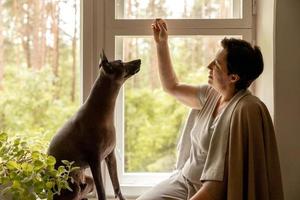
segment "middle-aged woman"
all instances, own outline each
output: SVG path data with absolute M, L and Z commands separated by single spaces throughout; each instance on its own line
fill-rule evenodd
M 157 18 L 152 25 L 153 32 L 157 50 L 159 75 L 163 89 L 180 102 L 192 109 L 186 123 L 178 148 L 177 170 L 171 177 L 157 185 L 139 197 L 138 200 L 162 200 L 169 199 L 180 200 L 184 199 L 199 200 L 283 200 L 283 195 L 280 168 L 273 124 L 266 106 L 255 96 L 250 93 L 247 89 L 250 85 L 263 71 L 263 58 L 261 52 L 257 46 L 252 47 L 247 41 L 231 38 L 221 40 L 221 47 L 214 60 L 208 65 L 209 73 L 208 85 L 197 86 L 180 83 L 173 69 L 168 44 L 168 37 L 166 21 Z

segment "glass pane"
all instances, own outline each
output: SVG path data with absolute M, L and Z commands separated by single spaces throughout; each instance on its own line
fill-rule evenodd
M 223 19 L 238 18 L 242 18 L 242 0 L 115 0 L 116 19 L 151 19 L 156 18 L 179 19 Z
M 124 171 L 128 173 L 133 172 L 171 172 L 174 168 L 176 157 L 176 146 L 188 109 L 163 92 L 160 84 L 157 69 L 157 63 L 155 47 L 152 37 L 138 37 L 118 36 L 116 39 L 117 58 L 122 59 L 126 61 L 139 58 L 142 59 L 142 63 L 140 72 L 125 83 L 125 130 L 125 140 Z M 173 65 L 180 80 L 187 83 L 200 84 L 207 83 L 207 79 L 208 75 L 206 67 L 215 56 L 220 47 L 220 40 L 225 36 L 178 36 L 174 37 L 170 37 L 170 47 L 173 60 Z
M 47 1 L 43 0 L 31 1 L 11 1 L 5 0 L 0 3 L 1 16 L 0 21 L 0 97 L 0 131 L 4 131 L 11 135 L 23 135 L 31 138 L 36 137 L 42 140 L 49 141 L 58 129 L 75 111 L 80 103 L 79 66 L 79 28 L 80 0 L 65 1 L 55 0 Z

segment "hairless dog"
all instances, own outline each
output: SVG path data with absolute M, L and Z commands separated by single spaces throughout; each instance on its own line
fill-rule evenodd
M 70 118 L 56 134 L 51 142 L 48 150 L 48 154 L 53 155 L 57 160 L 57 166 L 59 166 L 63 160 L 75 161 L 75 166 L 79 166 L 80 170 L 75 171 L 72 175 L 74 182 L 70 184 L 74 192 L 65 191 L 54 199 L 74 199 L 78 200 L 85 199 L 85 195 L 90 192 L 95 184 L 99 200 L 106 200 L 104 185 L 103 185 L 101 171 L 101 161 L 105 159 L 115 193 L 115 197 L 117 197 L 121 200 L 125 199 L 121 192 L 117 174 L 117 168 L 114 150 L 116 143 L 116 137 L 114 123 L 114 113 L 116 98 L 123 83 L 130 77 L 138 72 L 140 68 L 141 60 L 139 59 L 125 63 L 120 60 L 109 62 L 106 57 L 103 50 L 101 57 L 101 61 L 99 65 L 100 72 L 87 99 L 74 116 Z M 94 179 L 84 175 L 84 169 L 90 167 Z

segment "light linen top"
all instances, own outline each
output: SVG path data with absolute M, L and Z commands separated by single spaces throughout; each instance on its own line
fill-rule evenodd
M 207 156 L 209 148 L 211 137 L 216 126 L 222 113 L 222 111 L 215 117 L 213 117 L 213 112 L 220 97 L 220 95 L 209 88 L 210 87 L 206 85 L 199 88 L 199 98 L 201 105 L 203 105 L 201 112 L 198 113 L 193 127 L 190 135 L 191 145 L 190 154 L 183 167 L 182 170 L 183 175 L 193 183 L 200 184 L 200 180 Z

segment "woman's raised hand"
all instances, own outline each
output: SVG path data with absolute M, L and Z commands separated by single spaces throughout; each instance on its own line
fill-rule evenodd
M 158 18 L 159 19 L 155 19 L 151 25 L 154 37 L 154 39 L 157 44 L 162 43 L 168 42 L 167 41 L 168 39 L 167 26 L 166 22 L 162 19 Z

